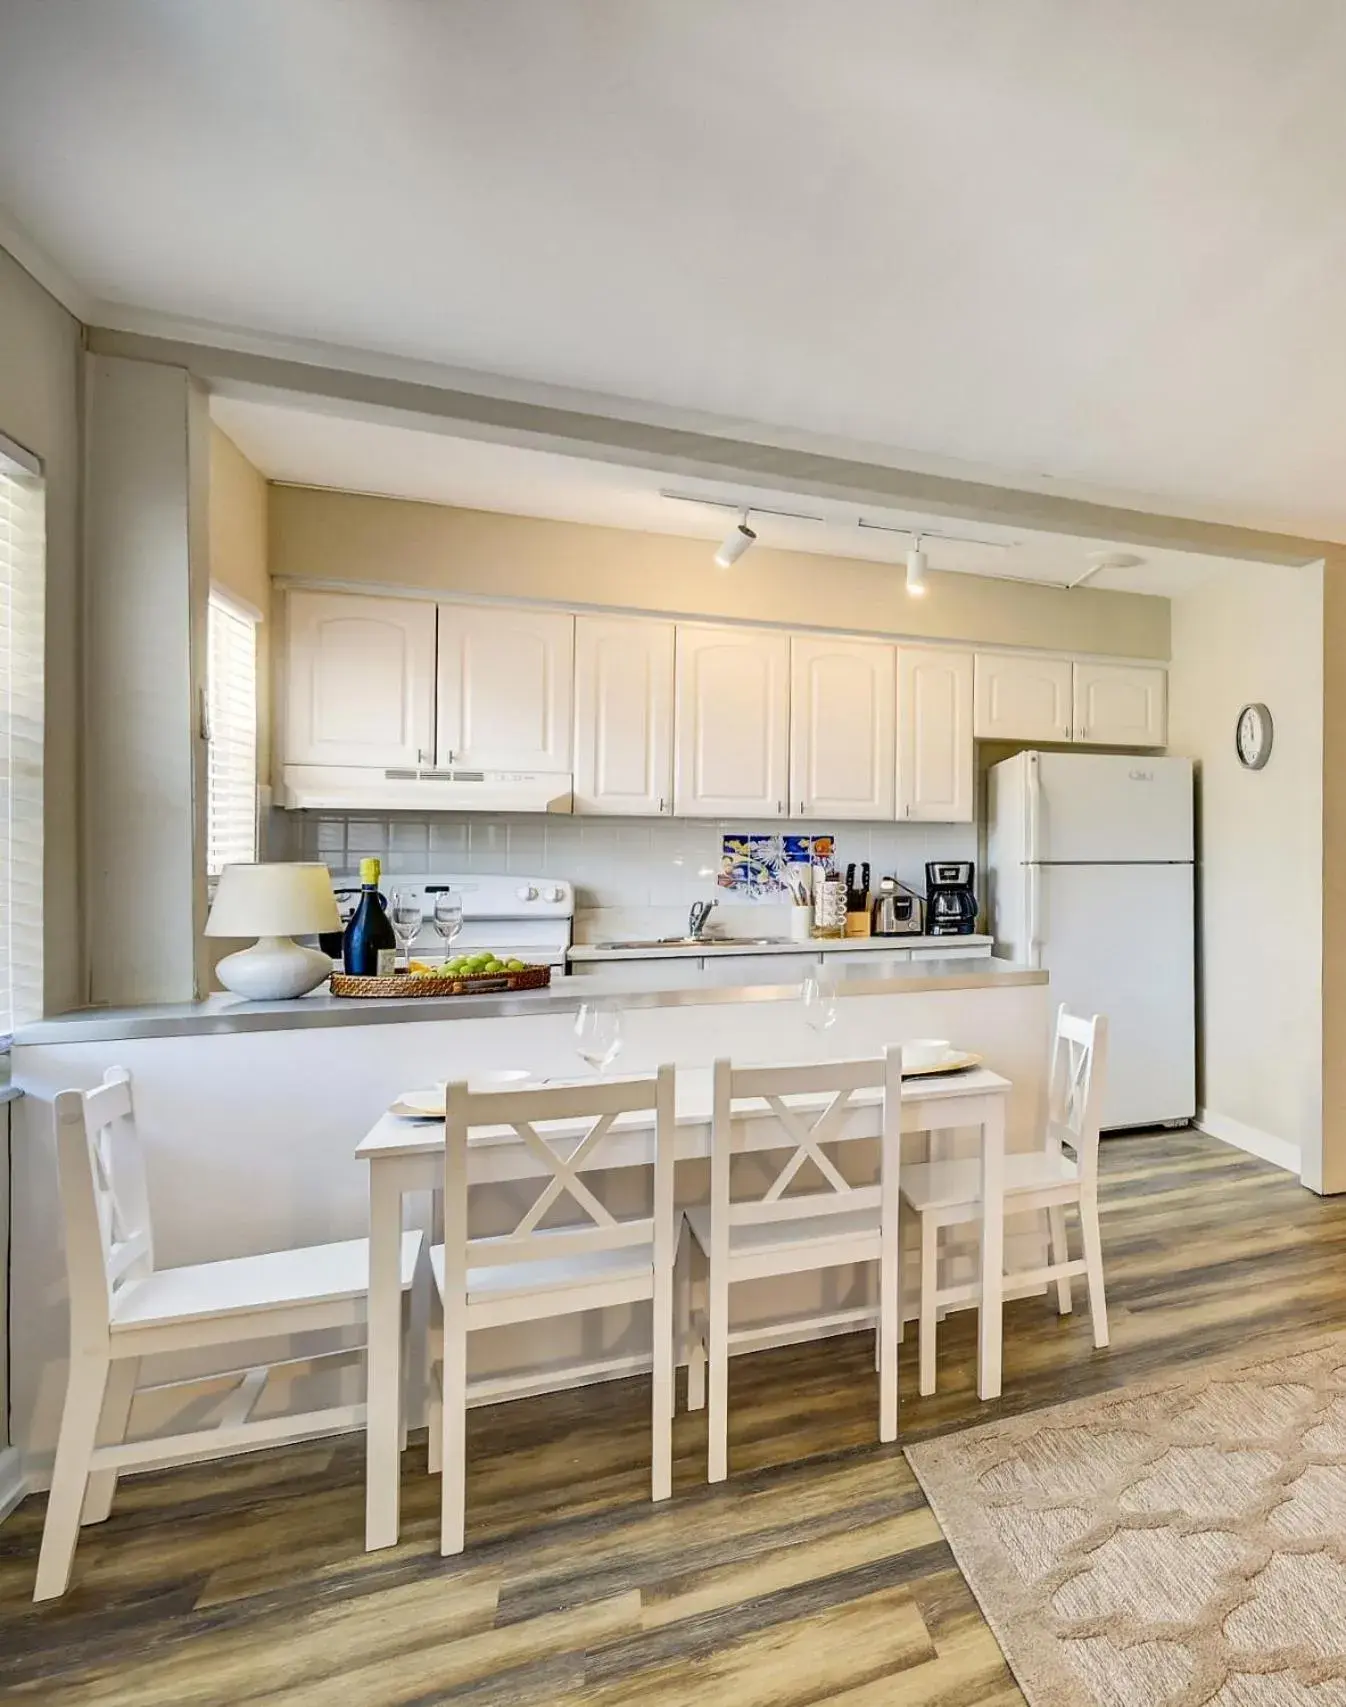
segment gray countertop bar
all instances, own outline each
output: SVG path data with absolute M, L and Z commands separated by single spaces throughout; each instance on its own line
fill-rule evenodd
M 121 1009 L 84 1009 L 25 1026 L 15 1034 L 15 1047 L 175 1036 L 193 1036 L 337 1026 L 359 1026 L 534 1015 L 575 1010 L 584 1000 L 602 1000 L 630 1009 L 793 1000 L 799 996 L 800 979 L 784 958 L 779 982 L 759 973 L 746 985 L 729 960 L 722 966 L 691 974 L 672 965 L 665 983 L 624 992 L 612 977 L 560 976 L 548 989 L 511 994 L 436 998 L 340 999 L 323 991 L 289 1002 L 254 1002 L 222 993 L 200 1002 Z M 993 958 L 969 958 L 828 968 L 840 996 L 911 994 L 1046 984 L 1047 973 Z

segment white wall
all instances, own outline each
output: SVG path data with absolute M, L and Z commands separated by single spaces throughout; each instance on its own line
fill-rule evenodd
M 1292 569 L 1250 566 L 1224 572 L 1171 604 L 1170 749 L 1198 761 L 1199 1100 L 1207 1129 L 1292 1166 L 1297 1153 L 1306 1185 L 1322 1188 L 1323 581 L 1321 568 Z M 1235 756 L 1234 731 L 1239 709 L 1252 700 L 1266 702 L 1276 723 L 1271 761 L 1262 772 L 1246 771 Z

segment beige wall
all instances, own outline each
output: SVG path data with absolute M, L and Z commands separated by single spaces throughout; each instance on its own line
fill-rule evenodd
M 304 580 L 380 585 L 687 615 L 699 615 L 1074 651 L 1166 659 L 1169 649 L 1168 606 L 1162 599 L 1084 589 L 1074 592 L 962 575 L 931 575 L 931 595 L 921 601 L 907 596 L 900 570 L 884 565 L 756 547 L 730 575 L 716 570 L 708 542 L 306 488 L 273 486 L 270 505 L 270 562 L 273 575 Z
M 267 560 L 268 503 L 267 482 L 219 426 L 212 425 L 210 439 L 209 522 L 210 580 L 261 614 L 257 632 L 258 708 L 258 780 L 267 781 L 270 744 L 272 589 Z
M 46 707 L 44 864 L 45 986 L 47 1012 L 58 1012 L 82 1002 L 84 991 L 79 864 L 78 762 L 79 684 L 79 596 L 81 327 L 73 318 L 5 252 L 0 249 L 0 431 L 41 459 L 46 480 Z
M 206 755 L 199 714 L 208 587 L 208 419 L 205 396 L 184 369 L 94 355 L 88 359 L 84 539 L 86 574 L 85 809 L 91 998 L 111 1005 L 190 1000 L 204 980 L 199 936 L 205 913 L 204 844 Z
M 1208 1129 L 1238 1141 L 1240 1127 L 1298 1147 L 1305 1182 L 1322 1189 L 1322 1154 L 1323 570 L 1252 567 L 1226 571 L 1172 604 L 1173 659 L 1170 676 L 1170 745 L 1197 761 L 1201 1102 Z M 1276 725 L 1271 762 L 1260 772 L 1245 771 L 1235 754 L 1234 731 L 1238 710 L 1253 700 L 1268 704 Z

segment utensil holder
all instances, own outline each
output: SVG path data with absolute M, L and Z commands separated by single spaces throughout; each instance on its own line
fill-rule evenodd
M 812 941 L 814 927 L 814 912 L 811 906 L 793 905 L 790 910 L 790 940 L 795 941 Z
M 814 926 L 816 935 L 828 938 L 841 938 L 844 933 L 846 916 L 845 901 L 845 886 L 840 879 L 827 878 L 814 881 Z

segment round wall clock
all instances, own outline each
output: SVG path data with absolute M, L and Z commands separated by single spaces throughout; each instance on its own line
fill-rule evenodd
M 1266 765 L 1271 754 L 1274 737 L 1273 719 L 1267 706 L 1262 703 L 1251 703 L 1244 706 L 1238 716 L 1235 733 L 1237 754 L 1242 765 L 1249 770 L 1259 770 Z

